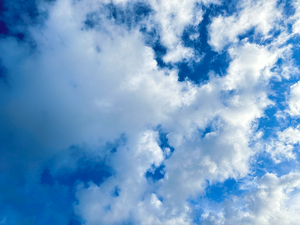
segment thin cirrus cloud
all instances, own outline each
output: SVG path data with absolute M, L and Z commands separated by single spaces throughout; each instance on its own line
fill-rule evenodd
M 174 225 L 189 224 L 297 224 L 299 191 L 299 82 L 299 1 L 250 1 L 192 0 L 184 1 L 74 0 L 2 1 L 0 3 L 0 115 L 1 178 L 0 187 L 0 224 L 143 224 L 147 225 L 170 224 Z

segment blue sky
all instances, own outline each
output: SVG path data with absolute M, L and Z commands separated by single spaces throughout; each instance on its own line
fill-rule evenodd
M 300 193 L 300 84 L 299 80 L 300 52 L 300 0 L 187 0 L 183 1 L 171 0 L 158 1 L 154 0 L 20 0 L 16 1 L 0 0 L 0 224 L 44 225 L 51 224 L 82 225 L 161 225 L 249 225 L 298 224 Z

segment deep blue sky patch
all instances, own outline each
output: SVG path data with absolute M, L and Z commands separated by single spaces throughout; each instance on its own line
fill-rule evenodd
M 222 183 L 218 183 L 210 185 L 206 188 L 206 193 L 205 198 L 207 198 L 216 202 L 221 202 L 223 201 L 231 195 L 236 195 L 240 193 L 239 186 L 237 181 L 231 178 L 226 180 Z
M 112 173 L 109 168 L 102 164 L 95 164 L 91 162 L 86 162 L 76 170 L 74 171 L 63 170 L 59 172 L 59 175 L 55 177 L 59 184 L 73 187 L 78 182 L 83 182 L 87 186 L 89 182 L 93 182 L 98 185 L 105 181 L 106 178 L 111 177 Z
M 215 13 L 211 7 L 209 8 L 204 8 L 205 13 L 201 22 L 196 28 L 192 27 L 187 28 L 184 32 L 182 36 L 182 40 L 185 46 L 194 48 L 196 51 L 196 55 L 202 58 L 199 63 L 192 63 L 190 66 L 189 62 L 178 63 L 179 73 L 179 80 L 182 81 L 186 78 L 198 83 L 208 80 L 209 76 L 209 72 L 213 72 L 221 76 L 225 74 L 229 64 L 229 57 L 227 52 L 222 53 L 220 54 L 212 50 L 211 46 L 208 43 L 209 36 L 208 35 L 208 27 L 211 22 L 211 16 Z M 199 37 L 194 40 L 190 40 L 190 35 L 195 32 L 199 33 Z
M 154 182 L 164 178 L 165 171 L 164 170 L 165 166 L 164 165 L 158 166 L 160 167 L 155 167 L 155 165 L 152 165 L 151 169 L 146 172 L 146 178 L 151 181 L 155 181 Z

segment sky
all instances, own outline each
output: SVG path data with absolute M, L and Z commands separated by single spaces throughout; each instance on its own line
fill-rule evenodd
M 300 218 L 300 38 L 300 0 L 36 0 L 0 0 L 0 210 L 0 224 L 15 225 L 251 225 L 298 225 Z

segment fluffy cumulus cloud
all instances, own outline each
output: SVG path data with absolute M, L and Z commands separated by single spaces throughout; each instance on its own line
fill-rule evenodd
M 209 29 L 210 29 L 210 43 L 217 51 L 221 51 L 226 45 L 231 44 L 238 42 L 238 36 L 242 35 L 251 30 L 257 34 L 255 35 L 262 35 L 262 39 L 265 39 L 269 37 L 268 35 L 271 30 L 278 28 L 278 23 L 282 16 L 281 11 L 283 10 L 279 7 L 277 8 L 278 3 L 276 0 L 258 1 L 252 1 L 244 0 L 237 4 L 238 11 L 229 16 L 219 15 L 213 19 Z
M 299 104 L 298 100 L 300 95 L 300 87 L 298 81 L 297 83 L 292 85 L 290 88 L 290 95 L 288 101 L 289 107 L 288 111 L 291 116 L 299 116 Z
M 278 178 L 275 174 L 266 173 L 261 179 L 254 181 L 258 184 L 256 189 L 248 193 L 242 198 L 233 197 L 233 198 L 224 202 L 224 209 L 219 212 L 212 212 L 204 213 L 202 216 L 204 220 L 203 224 L 257 224 L 261 225 L 268 224 L 298 224 L 299 218 L 299 213 L 298 215 L 299 205 L 295 202 L 299 201 L 299 173 L 295 173 L 291 172 L 291 173 Z
M 199 224 L 298 224 L 300 178 L 298 169 L 299 145 L 300 86 L 298 81 L 299 51 L 299 2 L 268 0 L 221 1 L 217 0 L 154 1 L 124 0 L 48 0 L 12 1 L 0 0 L 0 159 L 0 224 L 104 224 L 184 225 Z

